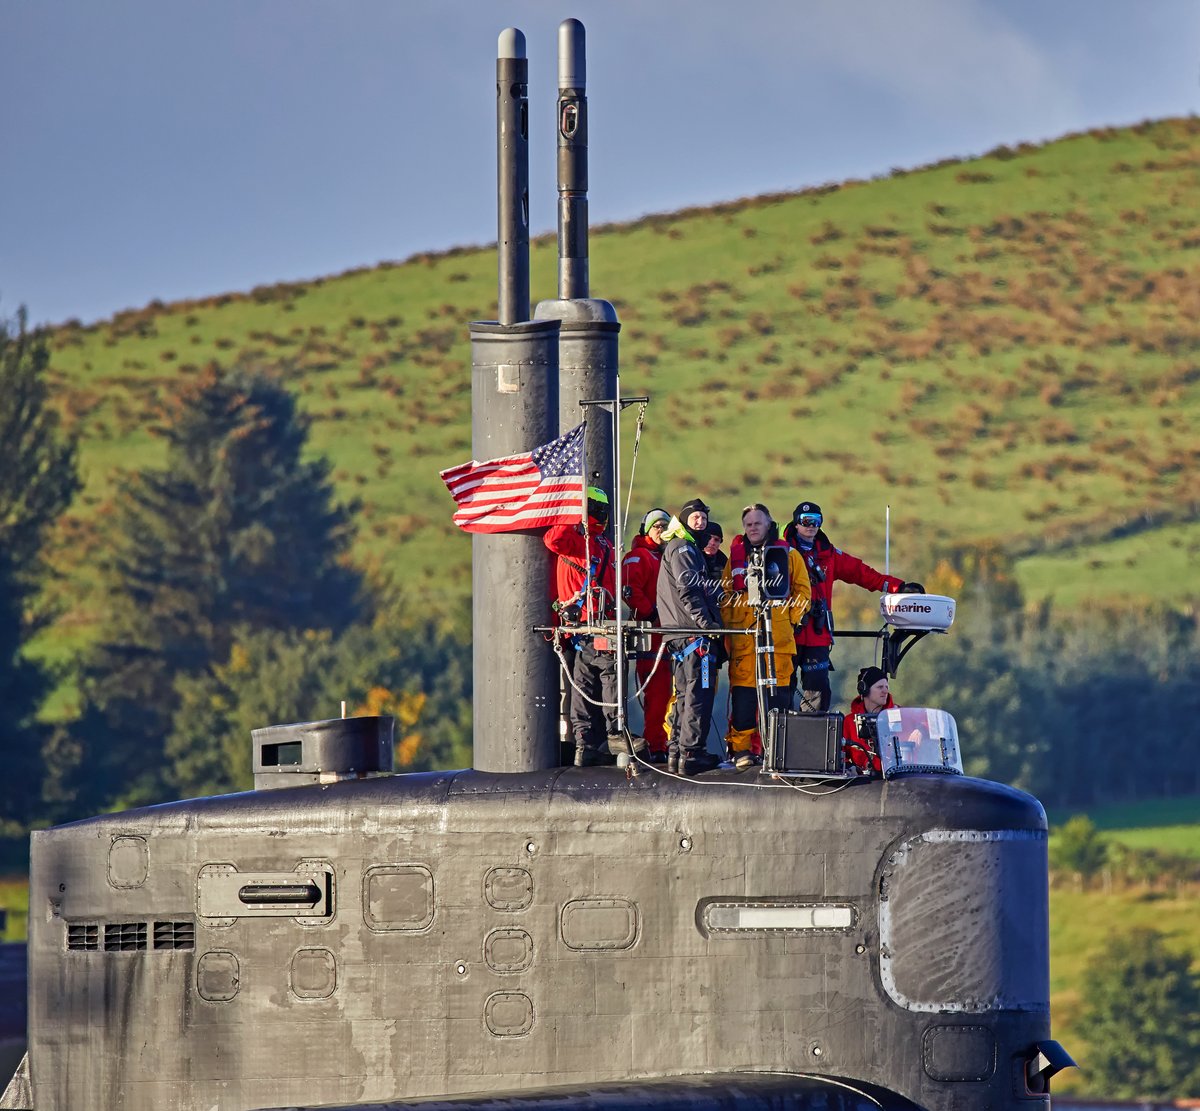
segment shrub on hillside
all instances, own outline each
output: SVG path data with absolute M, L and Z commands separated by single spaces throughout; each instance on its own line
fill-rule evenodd
M 1152 929 L 1138 928 L 1113 938 L 1096 957 L 1083 987 L 1083 1007 L 1078 1026 L 1091 1051 L 1080 1056 L 1087 1089 L 1108 1098 L 1169 1098 L 1194 1095 L 1200 1088 L 1200 980 L 1190 969 L 1190 958 L 1169 949 L 1162 934 Z
M 1052 870 L 1071 874 L 1084 883 L 1095 876 L 1104 866 L 1108 859 L 1108 844 L 1099 834 L 1093 822 L 1085 816 L 1077 815 L 1052 832 L 1049 848 L 1049 861 Z

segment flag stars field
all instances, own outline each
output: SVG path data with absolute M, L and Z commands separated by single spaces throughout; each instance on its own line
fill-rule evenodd
M 557 524 L 568 524 L 581 520 L 583 504 L 583 447 L 586 421 L 559 438 L 526 452 L 483 462 L 471 461 L 439 472 L 458 507 L 451 519 L 466 532 L 493 533 L 542 528 Z

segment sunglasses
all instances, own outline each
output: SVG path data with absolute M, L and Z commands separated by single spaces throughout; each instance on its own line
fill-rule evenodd
M 819 527 L 822 523 L 823 519 L 821 515 L 803 515 L 798 518 L 797 522 L 800 527 Z

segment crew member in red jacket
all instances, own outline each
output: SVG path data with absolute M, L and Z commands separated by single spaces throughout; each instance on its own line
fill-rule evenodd
M 849 714 L 845 717 L 843 727 L 843 747 L 847 762 L 863 772 L 880 772 L 881 764 L 876 745 L 868 738 L 861 736 L 855 722 L 855 714 L 876 714 L 895 705 L 889 690 L 889 682 L 886 673 L 878 667 L 870 666 L 860 670 L 857 682 L 858 696 L 852 701 Z
M 670 520 L 670 513 L 660 508 L 654 508 L 643 517 L 639 530 L 622 562 L 622 591 L 635 619 L 659 624 L 657 605 L 657 582 L 663 545 L 662 535 Z M 667 763 L 668 741 L 664 726 L 665 717 L 672 690 L 670 656 L 665 650 L 655 666 L 662 637 L 652 636 L 649 650 L 638 653 L 635 670 L 638 688 L 645 684 L 643 695 L 644 736 L 648 750 L 648 758 L 655 763 Z
M 834 624 L 831 606 L 833 581 L 848 582 L 872 591 L 925 593 L 919 583 L 905 583 L 900 577 L 883 574 L 859 559 L 834 547 L 822 529 L 823 517 L 820 505 L 806 499 L 797 505 L 785 533 L 788 544 L 799 551 L 809 571 L 812 594 L 811 608 L 796 633 L 797 656 L 802 694 L 800 708 L 802 712 L 827 712 L 831 703 L 830 670 L 830 648 L 834 641 Z
M 594 486 L 587 489 L 587 524 L 551 526 L 544 535 L 545 546 L 557 556 L 555 610 L 564 627 L 615 619 L 615 574 L 613 546 L 605 534 L 610 511 L 606 492 Z M 577 651 L 571 673 L 577 690 L 571 693 L 569 719 L 575 742 L 575 765 L 581 767 L 612 763 L 610 738 L 617 738 L 617 694 L 615 653 L 608 644 L 598 649 L 591 635 L 575 637 Z M 597 727 L 593 709 L 599 709 L 605 735 Z

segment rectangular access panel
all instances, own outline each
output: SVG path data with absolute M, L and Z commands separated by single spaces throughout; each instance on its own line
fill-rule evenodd
M 200 869 L 197 885 L 198 912 L 202 918 L 224 920 L 248 917 L 282 917 L 327 918 L 333 914 L 332 870 L 328 864 L 301 865 L 292 872 L 239 872 L 230 864 L 209 864 Z

